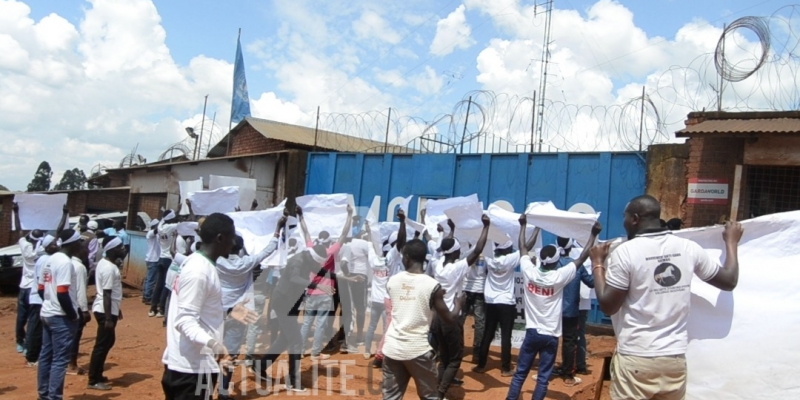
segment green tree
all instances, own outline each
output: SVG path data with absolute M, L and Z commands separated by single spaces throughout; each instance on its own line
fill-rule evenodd
M 3 185 L 0 185 L 0 191 L 11 191 L 8 188 Z
M 40 164 L 32 180 L 28 185 L 27 190 L 29 192 L 33 192 L 46 191 L 50 190 L 51 180 L 53 173 L 51 168 L 48 162 L 44 161 L 40 163 Z
M 77 168 L 73 168 L 72 170 L 68 170 L 64 173 L 60 182 L 55 186 L 53 190 L 79 190 L 84 189 L 85 184 L 87 179 L 83 171 Z

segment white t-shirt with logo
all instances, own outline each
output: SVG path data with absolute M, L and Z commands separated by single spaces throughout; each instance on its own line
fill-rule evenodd
M 59 302 L 57 296 L 59 286 L 68 286 L 68 291 L 72 305 L 76 312 L 78 304 L 77 299 L 77 283 L 75 271 L 73 267 L 71 259 L 63 253 L 59 252 L 50 256 L 43 268 L 42 273 L 39 279 L 39 285 L 44 285 L 44 298 L 40 315 L 44 317 L 64 316 L 66 315 Z
M 545 270 L 540 267 L 540 262 L 537 257 L 535 266 L 529 255 L 525 255 L 520 258 L 520 264 L 525 283 L 524 293 L 526 329 L 536 329 L 539 334 L 560 337 L 562 333 L 562 293 L 564 288 L 576 275 L 576 268 L 573 262 L 559 269 Z
M 160 249 L 160 258 L 165 258 L 172 259 L 171 251 L 170 250 L 174 236 L 177 234 L 177 230 L 178 224 L 166 224 L 162 222 L 158 229 L 158 238 Z
M 222 344 L 222 328 L 226 311 L 222 308 L 222 294 L 221 285 L 216 270 L 216 265 L 200 253 L 194 253 L 185 261 L 176 280 L 172 299 L 169 303 L 167 326 L 167 345 L 161 361 L 171 370 L 190 374 L 209 373 L 219 373 L 219 368 L 211 351 L 206 345 L 211 338 Z
M 431 298 L 435 290 L 439 285 L 436 280 L 424 274 L 415 274 L 404 271 L 397 275 L 390 278 L 387 287 L 392 304 L 391 317 L 391 323 L 388 328 L 382 351 L 385 356 L 395 360 L 411 360 L 427 353 L 432 350 L 427 338 L 433 313 L 431 306 Z
M 691 297 L 690 287 L 694 275 L 705 281 L 712 279 L 721 267 L 719 261 L 713 259 L 695 242 L 674 236 L 669 231 L 640 235 L 620 245 L 609 257 L 606 278 L 607 284 L 615 288 L 628 291 L 626 298 L 618 312 L 611 316 L 617 339 L 617 351 L 623 354 L 644 357 L 652 357 L 685 354 L 688 344 L 687 326 Z
M 28 289 L 37 286 L 34 281 L 36 258 L 36 245 L 28 241 L 26 236 L 19 240 L 18 244 L 20 248 L 20 252 L 22 259 L 23 268 L 19 288 L 24 289 Z
M 444 300 L 451 312 L 454 308 L 455 300 L 461 292 L 463 281 L 470 267 L 469 266 L 466 259 L 462 259 L 450 264 L 445 264 L 445 259 L 443 258 L 435 261 L 434 266 L 434 277 L 445 291 Z
M 495 304 L 516 305 L 516 300 L 514 291 L 515 287 L 515 269 L 520 263 L 520 251 L 515 252 L 498 257 L 494 257 L 486 259 L 488 273 L 484 292 L 486 304 Z
M 382 257 L 374 257 L 372 264 L 372 277 L 370 295 L 370 301 L 383 304 L 385 299 L 388 299 L 389 297 L 386 287 L 390 277 L 389 275 L 390 271 L 387 265 L 387 260 Z
M 95 280 L 97 289 L 97 293 L 93 305 L 92 312 L 105 314 L 104 301 L 105 290 L 111 290 L 111 314 L 115 316 L 119 316 L 120 307 L 123 295 L 121 281 L 121 276 L 118 267 L 113 263 L 103 258 L 98 264 L 95 273 Z

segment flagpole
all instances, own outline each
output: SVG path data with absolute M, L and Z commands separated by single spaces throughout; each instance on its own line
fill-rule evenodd
M 232 114 L 229 120 L 229 131 L 227 137 L 227 141 L 226 156 L 230 155 L 231 138 L 232 134 L 231 132 L 232 126 L 232 119 L 233 115 Z M 237 47 L 240 41 L 241 32 L 241 28 L 238 29 L 237 42 Z M 235 64 L 234 66 L 234 72 L 235 70 Z

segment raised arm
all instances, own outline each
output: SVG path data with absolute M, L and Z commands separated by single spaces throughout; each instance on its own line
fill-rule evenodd
M 467 256 L 467 261 L 468 265 L 473 265 L 478 259 L 482 253 L 487 241 L 489 228 L 490 224 L 490 219 L 487 215 L 483 215 L 481 220 L 484 225 L 480 236 L 473 251 Z
M 340 247 L 344 244 L 350 231 L 352 226 L 353 214 L 353 209 L 348 203 L 347 209 L 347 213 L 348 213 L 346 222 L 340 235 L 337 241 Z
M 250 211 L 255 211 L 257 209 L 258 205 L 258 203 L 256 199 L 254 199 L 251 205 L 251 207 Z
M 594 224 L 591 231 L 591 235 L 587 244 L 585 245 L 583 250 L 578 258 L 573 261 L 577 269 L 581 268 L 590 255 L 590 252 L 596 241 L 597 237 L 602 230 L 602 226 L 599 221 Z
M 536 227 L 534 231 L 530 240 L 526 240 L 526 236 L 527 218 L 524 213 L 519 217 L 520 228 L 521 226 L 518 244 L 520 253 L 520 256 L 528 255 L 535 244 L 541 231 L 540 227 Z
M 728 221 L 723 232 L 723 237 L 726 247 L 726 253 L 725 264 L 717 273 L 714 277 L 707 282 L 713 286 L 725 291 L 731 291 L 737 286 L 739 273 L 738 252 L 738 244 L 743 234 L 743 229 L 740 223 L 736 222 Z
M 308 243 L 312 241 L 307 227 L 304 219 L 303 212 L 302 208 L 300 206 L 296 206 L 295 213 L 296 211 L 297 216 L 304 238 L 305 242 Z
M 195 221 L 197 220 L 192 207 L 192 203 L 190 199 L 186 199 L 186 204 L 189 211 L 189 217 L 191 221 Z
M 64 204 L 63 208 L 62 209 L 62 217 L 57 228 L 56 232 L 56 236 L 57 238 L 66 227 L 67 223 L 67 219 L 69 211 L 67 204 Z
M 406 216 L 403 210 L 399 209 L 397 213 L 397 217 L 400 222 L 400 227 L 398 233 L 398 238 L 396 244 L 397 251 L 401 253 L 403 249 L 407 240 L 406 221 Z
M 21 239 L 24 236 L 20 220 L 19 211 L 19 207 L 18 203 L 14 202 L 13 205 L 12 209 L 14 214 L 14 218 L 17 235 L 17 240 Z
M 536 227 L 531 237 L 526 244 L 526 249 L 529 251 L 533 249 L 539 237 L 541 232 L 541 228 L 537 227 Z
M 450 231 L 448 235 L 447 234 L 447 238 L 454 238 L 455 228 L 455 224 L 452 220 L 448 219 L 447 222 L 448 226 L 450 229 Z

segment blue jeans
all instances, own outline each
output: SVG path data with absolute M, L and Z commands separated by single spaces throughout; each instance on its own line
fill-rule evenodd
M 66 316 L 55 316 L 53 317 L 42 317 L 43 335 L 42 351 L 39 357 L 38 372 L 38 387 L 39 399 L 46 400 L 63 400 L 63 391 L 67 367 L 70 360 L 72 342 L 78 328 L 78 321 L 70 321 Z
M 25 345 L 26 332 L 25 328 L 29 318 L 30 307 L 29 298 L 31 289 L 19 289 L 17 310 L 16 331 L 16 343 L 24 347 Z
M 164 313 L 165 309 L 159 309 L 160 303 L 161 305 L 162 292 L 166 290 L 165 286 L 166 282 L 166 276 L 169 268 L 172 263 L 172 259 L 168 258 L 161 258 L 156 269 L 156 281 L 151 298 L 151 306 L 150 311 L 154 313 L 159 312 Z
M 333 301 L 332 296 L 326 295 L 311 295 L 306 297 L 305 304 L 303 323 L 301 330 L 301 339 L 304 347 L 305 346 L 311 326 L 316 320 L 312 350 L 311 352 L 312 356 L 318 356 L 322 351 L 328 327 L 327 319 L 331 318 L 331 314 L 333 309 Z
M 507 400 L 518 400 L 523 384 L 527 377 L 531 369 L 537 354 L 540 356 L 537 381 L 532 400 L 544 400 L 547 392 L 549 380 L 553 370 L 556 354 L 558 347 L 558 337 L 539 334 L 536 329 L 527 329 L 525 337 L 518 356 L 517 369 L 512 379 L 506 399 Z
M 233 319 L 227 319 L 224 324 L 224 329 L 223 342 L 230 355 L 236 358 L 240 353 L 241 346 L 247 330 L 248 326 L 241 323 Z M 218 388 L 219 395 L 228 395 L 228 387 L 233 375 L 233 370 L 224 370 L 222 376 L 222 383 Z
M 371 350 L 374 335 L 379 322 L 383 320 L 383 331 L 385 336 L 386 327 L 385 304 L 371 301 L 370 316 L 370 323 L 366 335 L 364 345 L 365 343 L 365 352 L 369 354 L 373 354 Z
M 155 262 L 146 262 L 147 270 L 145 280 L 143 286 L 143 299 L 145 302 L 149 302 L 152 300 L 152 296 L 153 290 L 157 280 L 159 262 L 157 261 Z
M 254 297 L 254 304 L 256 313 L 260 316 L 262 316 L 257 323 L 248 325 L 246 337 L 246 359 L 253 359 L 255 351 L 256 343 L 258 337 L 262 332 L 261 327 L 268 324 L 270 320 L 269 315 L 263 317 L 265 305 L 266 305 L 266 296 L 257 293 Z

